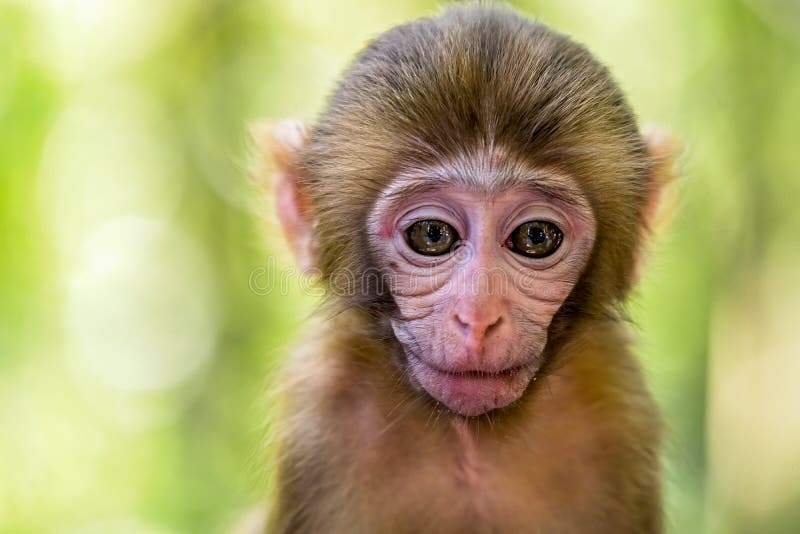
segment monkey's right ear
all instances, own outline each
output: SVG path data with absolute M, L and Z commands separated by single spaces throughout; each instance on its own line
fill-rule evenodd
M 284 235 L 299 267 L 305 272 L 315 267 L 316 243 L 314 236 L 315 221 L 312 212 L 310 198 L 302 183 L 302 170 L 299 163 L 300 154 L 308 143 L 308 133 L 303 123 L 296 120 L 286 120 L 276 124 L 258 123 L 251 128 L 251 134 L 259 152 L 259 157 L 267 163 L 255 173 L 259 185 L 265 190 L 274 192 L 277 215 L 282 227 Z
M 635 260 L 632 278 L 634 284 L 639 280 L 646 257 L 646 243 L 667 224 L 674 211 L 674 206 L 676 199 L 676 191 L 674 184 L 677 174 L 676 159 L 680 151 L 680 144 L 675 136 L 662 127 L 654 125 L 647 125 L 644 131 L 643 137 L 650 162 L 650 173 L 643 213 L 644 222 L 643 243 L 635 253 Z

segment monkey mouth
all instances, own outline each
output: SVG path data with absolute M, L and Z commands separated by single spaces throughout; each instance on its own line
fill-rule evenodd
M 508 406 L 520 398 L 537 371 L 534 363 L 528 363 L 506 368 L 498 371 L 477 369 L 473 370 L 449 370 L 438 367 L 413 354 L 408 354 L 408 359 L 412 375 L 420 385 L 429 395 L 455 413 L 468 417 L 478 416 L 491 411 Z

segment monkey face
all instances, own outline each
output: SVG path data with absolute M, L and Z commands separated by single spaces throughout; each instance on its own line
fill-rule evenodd
M 383 268 L 398 312 L 390 324 L 402 347 L 410 383 L 461 416 L 474 416 L 506 406 L 520 398 L 540 367 L 550 322 L 577 282 L 588 261 L 595 235 L 595 223 L 588 201 L 568 177 L 539 171 L 480 166 L 461 165 L 423 170 L 415 175 L 399 177 L 379 198 L 369 219 L 371 245 Z

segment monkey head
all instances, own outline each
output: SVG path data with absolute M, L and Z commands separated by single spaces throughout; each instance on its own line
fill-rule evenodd
M 658 196 L 659 138 L 649 148 L 621 92 L 607 70 L 584 47 L 542 25 L 528 21 L 503 8 L 456 5 L 437 18 L 424 19 L 392 29 L 371 42 L 349 67 L 317 122 L 310 129 L 292 121 L 271 129 L 266 139 L 277 165 L 278 212 L 300 264 L 318 269 L 338 305 L 366 310 L 380 336 L 390 336 L 409 386 L 462 416 L 474 416 L 509 406 L 523 396 L 573 321 L 613 313 L 633 283 L 637 253 Z M 335 291 L 341 280 L 347 280 L 347 291 Z

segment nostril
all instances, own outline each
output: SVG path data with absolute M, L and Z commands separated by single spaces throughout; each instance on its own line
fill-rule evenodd
M 498 316 L 494 321 L 486 326 L 485 331 L 485 335 L 489 335 L 492 331 L 498 327 L 499 327 L 503 320 L 502 316 Z
M 454 319 L 459 328 L 463 331 L 467 331 L 471 328 L 469 322 L 464 320 L 457 314 L 454 314 Z

